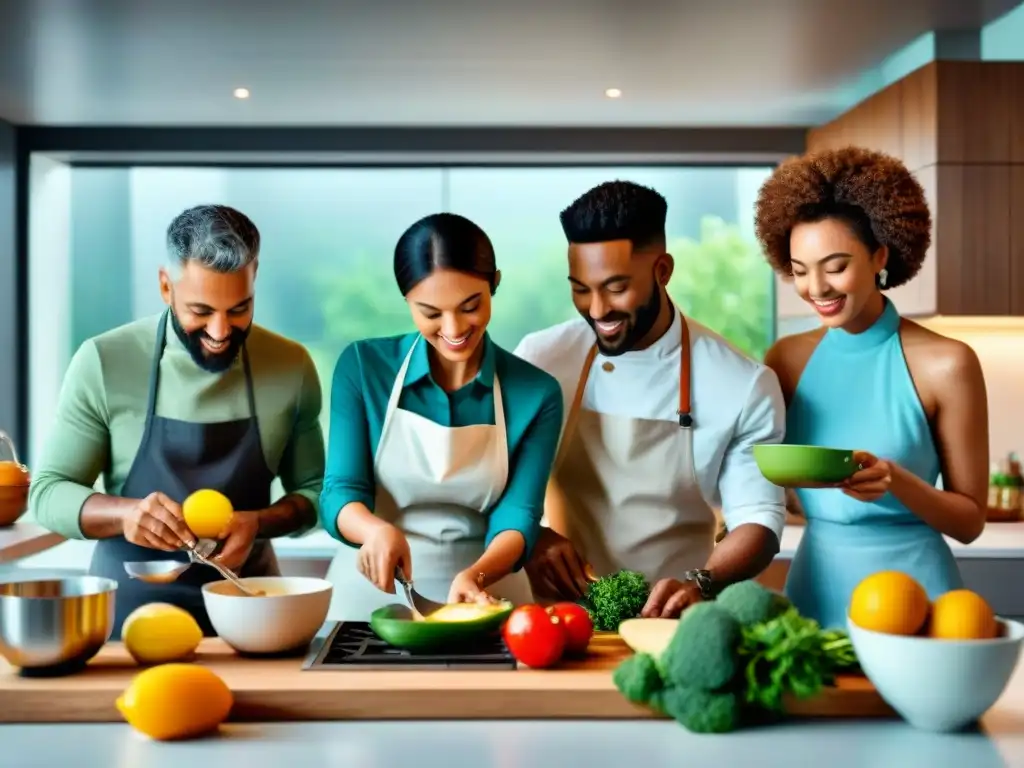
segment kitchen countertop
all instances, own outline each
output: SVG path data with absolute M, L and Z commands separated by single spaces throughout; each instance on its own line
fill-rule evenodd
M 639 765 L 650 768 L 757 766 L 761 768 L 792 768 L 801 752 L 806 763 L 834 768 L 989 768 L 1024 765 L 1024 713 L 998 713 L 986 719 L 983 732 L 939 736 L 914 730 L 899 721 L 796 723 L 723 735 L 695 735 L 670 721 L 427 721 L 284 723 L 226 725 L 220 737 L 193 742 L 153 743 L 123 725 L 0 725 L 0 768 L 38 768 L 72 764 L 76 768 L 180 768 L 187 765 L 234 766 L 308 765 L 317 768 L 407 768 L 415 764 L 424 768 L 558 768 L 574 763 L 594 767 Z
M 91 541 L 68 541 L 31 523 L 23 522 L 10 528 L 0 529 L 0 564 L 17 559 L 32 558 L 24 566 L 58 567 L 68 569 L 87 569 L 93 545 Z M 1011 559 L 1024 558 L 1024 522 L 1011 523 L 989 523 L 979 538 L 968 546 L 946 537 L 955 556 L 964 559 Z M 279 558 L 299 560 L 330 559 L 340 545 L 321 528 L 301 537 L 274 539 L 274 546 Z M 786 525 L 777 560 L 792 560 L 805 528 L 803 525 Z M 60 557 L 48 557 L 44 552 L 61 544 Z
M 291 764 L 344 767 L 409 768 L 413 760 L 425 768 L 560 768 L 575 761 L 591 766 L 642 765 L 646 768 L 678 768 L 682 754 L 686 765 L 717 767 L 756 765 L 760 768 L 792 768 L 798 751 L 810 756 L 805 762 L 837 768 L 942 768 L 989 768 L 1024 765 L 1024 667 L 1021 663 L 1000 700 L 982 720 L 980 729 L 958 734 L 933 734 L 916 730 L 898 719 L 844 720 L 833 719 L 796 721 L 722 735 L 694 735 L 670 720 L 549 719 L 545 720 L 349 720 L 309 722 L 245 722 L 225 724 L 216 737 L 179 743 L 155 743 L 120 723 L 88 724 L 16 724 L 0 726 L 0 768 L 71 765 L 77 768 L 178 768 L 188 764 L 273 766 Z M 347 674 L 333 672 L 303 674 Z
M 34 555 L 56 546 L 64 541 L 63 537 L 49 531 L 33 523 L 23 522 L 17 522 L 7 527 L 0 527 L 0 563 L 12 562 L 16 560 Z
M 947 537 L 947 541 L 956 556 L 964 558 L 1024 558 L 1024 523 L 989 523 L 979 538 L 968 546 Z M 273 542 L 279 556 L 299 558 L 331 558 L 339 543 L 322 530 L 317 530 L 303 537 L 292 539 L 278 539 Z M 804 531 L 805 525 L 786 525 L 777 558 L 792 560 Z

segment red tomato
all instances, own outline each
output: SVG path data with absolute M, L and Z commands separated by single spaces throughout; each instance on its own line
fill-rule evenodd
M 585 652 L 593 635 L 593 623 L 586 609 L 577 604 L 568 602 L 560 602 L 547 609 L 549 613 L 558 619 L 566 638 L 566 652 L 572 654 L 581 654 Z
M 545 668 L 557 663 L 561 658 L 565 648 L 565 635 L 557 618 L 551 615 L 541 605 L 522 605 L 513 610 L 503 627 L 503 637 L 506 645 L 517 661 L 534 668 Z

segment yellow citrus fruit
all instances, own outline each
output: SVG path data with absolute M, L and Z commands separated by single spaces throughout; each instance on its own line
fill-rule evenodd
M 220 537 L 227 527 L 231 520 L 234 512 L 231 501 L 224 495 L 214 490 L 205 489 L 194 492 L 186 499 L 182 506 L 182 511 L 184 519 L 189 528 L 197 537 L 207 539 L 216 539 Z
M 997 633 L 997 624 L 994 611 L 984 598 L 969 590 L 961 589 L 947 592 L 934 601 L 927 629 L 928 636 L 941 639 L 977 640 L 994 638 Z
M 118 710 L 127 722 L 138 731 L 156 740 L 172 740 L 194 738 L 214 731 L 226 720 L 233 705 L 233 694 L 222 679 L 209 669 L 195 664 L 178 664 L 172 663 L 149 668 L 136 676 L 115 703 Z
M 195 652 L 203 636 L 201 628 L 193 616 L 180 607 L 164 603 L 150 603 L 134 610 L 125 620 L 122 626 L 122 641 L 130 654 L 139 664 L 156 664 L 184 660 Z
M 929 599 L 923 587 L 909 575 L 898 571 L 883 571 L 872 574 L 861 581 L 853 591 L 848 614 L 855 625 L 867 630 L 889 634 L 906 635 L 916 635 L 926 623 L 929 611 Z

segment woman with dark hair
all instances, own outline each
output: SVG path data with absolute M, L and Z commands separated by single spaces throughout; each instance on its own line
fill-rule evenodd
M 823 327 L 780 339 L 767 354 L 766 363 L 778 374 L 787 402 L 787 443 L 857 449 L 858 471 L 838 488 L 796 490 L 795 494 L 807 524 L 789 573 L 785 589 L 800 611 L 827 626 L 844 626 L 851 592 L 863 578 L 876 571 L 901 570 L 920 582 L 932 598 L 963 584 L 945 536 L 969 544 L 984 528 L 989 459 L 987 393 L 979 361 L 971 348 L 902 317 L 884 292 L 905 284 L 918 274 L 930 244 L 931 218 L 922 187 L 899 160 L 856 147 L 805 155 L 782 163 L 760 190 L 756 211 L 756 232 L 772 268 L 793 281 L 796 292 L 818 313 Z
M 520 605 L 533 600 L 523 566 L 533 549 L 543 512 L 544 495 L 561 428 L 563 406 L 560 388 L 554 378 L 496 345 L 487 334 L 492 298 L 501 281 L 491 241 L 474 222 L 447 212 L 416 221 L 401 237 L 393 254 L 396 280 L 418 331 L 405 335 L 354 342 L 341 353 L 333 378 L 327 467 L 321 502 L 322 526 L 342 543 L 327 575 L 334 585 L 330 619 L 366 621 L 374 609 L 394 601 L 396 567 L 424 597 L 440 602 L 467 602 L 502 597 Z

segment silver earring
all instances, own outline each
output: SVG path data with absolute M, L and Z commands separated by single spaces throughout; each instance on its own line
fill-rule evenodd
M 887 269 L 883 268 L 878 274 L 879 287 L 885 287 L 888 275 Z

